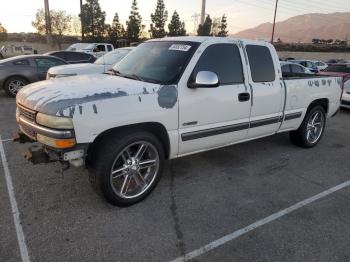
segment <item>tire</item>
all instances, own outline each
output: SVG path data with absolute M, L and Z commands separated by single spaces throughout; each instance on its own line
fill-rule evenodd
M 90 181 L 93 187 L 98 193 L 103 195 L 106 200 L 113 205 L 120 206 L 130 206 L 146 198 L 152 191 L 160 180 L 163 168 L 165 156 L 163 146 L 157 137 L 148 132 L 140 131 L 136 131 L 131 133 L 124 133 L 114 136 L 107 136 L 99 141 L 94 151 L 89 169 Z M 144 151 L 141 150 L 141 145 L 144 145 Z M 154 164 L 151 162 L 155 159 Z
M 10 96 L 13 97 L 15 97 L 17 93 L 21 88 L 29 83 L 25 78 L 19 76 L 15 76 L 7 79 L 4 85 L 5 92 Z
M 323 135 L 325 129 L 326 123 L 326 114 L 324 109 L 321 105 L 316 105 L 307 111 L 306 115 L 301 125 L 298 130 L 292 131 L 290 133 L 290 138 L 292 143 L 298 146 L 306 148 L 311 148 L 317 145 L 321 139 Z M 312 122 L 314 117 L 316 117 L 313 125 Z

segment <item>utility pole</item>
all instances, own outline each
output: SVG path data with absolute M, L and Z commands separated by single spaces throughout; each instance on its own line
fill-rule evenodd
M 84 41 L 84 22 L 83 7 L 83 0 L 80 0 L 80 11 L 81 27 L 81 31 L 82 41 Z
M 274 15 L 273 26 L 272 30 L 271 43 L 273 43 L 274 39 L 275 27 L 276 17 L 278 4 L 278 0 L 276 0 L 275 9 Z
M 206 4 L 206 0 L 202 0 L 202 4 L 201 17 L 201 25 L 203 25 L 205 20 L 205 14 Z
M 46 32 L 47 38 L 47 40 L 50 44 L 51 40 L 51 19 L 49 6 L 49 2 L 48 0 L 44 0 L 45 17 Z

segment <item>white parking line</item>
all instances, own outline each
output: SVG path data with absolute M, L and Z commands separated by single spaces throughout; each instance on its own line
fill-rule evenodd
M 249 225 L 243 228 L 233 232 L 223 237 L 197 249 L 185 255 L 171 261 L 172 262 L 177 262 L 188 261 L 204 254 L 210 251 L 223 245 L 228 242 L 237 238 L 257 228 L 275 220 L 290 213 L 307 205 L 318 200 L 327 196 L 337 191 L 350 186 L 350 180 L 342 183 L 338 185 L 320 193 L 312 197 L 308 198 L 289 207 L 273 214 L 260 220 Z
M 13 217 L 19 246 L 22 262 L 30 262 L 30 260 L 27 247 L 26 245 L 25 238 L 21 224 L 19 212 L 17 202 L 15 196 L 12 180 L 9 169 L 6 157 L 4 148 L 3 143 L 1 139 L 1 134 L 0 137 L 0 151 L 1 159 L 4 171 L 6 183 L 10 201 Z

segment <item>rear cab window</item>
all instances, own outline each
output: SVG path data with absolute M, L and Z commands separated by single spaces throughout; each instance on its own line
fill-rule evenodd
M 264 46 L 256 45 L 248 44 L 250 45 L 246 45 L 246 50 L 248 57 L 251 73 L 252 78 L 253 82 L 273 82 L 276 78 L 275 70 L 274 66 L 274 62 L 272 58 L 271 53 L 268 47 Z

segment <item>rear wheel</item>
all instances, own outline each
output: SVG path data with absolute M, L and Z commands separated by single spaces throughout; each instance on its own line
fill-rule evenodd
M 301 125 L 298 130 L 290 132 L 290 137 L 293 144 L 303 147 L 308 148 L 314 147 L 320 140 L 323 135 L 326 123 L 326 116 L 324 108 L 318 105 L 310 109 L 307 113 Z
M 24 86 L 28 84 L 28 81 L 22 77 L 16 76 L 12 77 L 10 77 L 5 83 L 4 87 L 7 94 L 12 97 L 15 97 L 20 89 Z
M 92 161 L 92 167 L 90 171 L 90 179 L 95 189 L 103 195 L 107 201 L 114 205 L 122 206 L 126 206 L 134 204 L 142 200 L 154 189 L 160 178 L 163 166 L 164 158 L 164 153 L 163 146 L 153 134 L 146 132 L 137 132 L 126 135 L 122 135 L 106 138 L 98 145 L 96 155 Z

